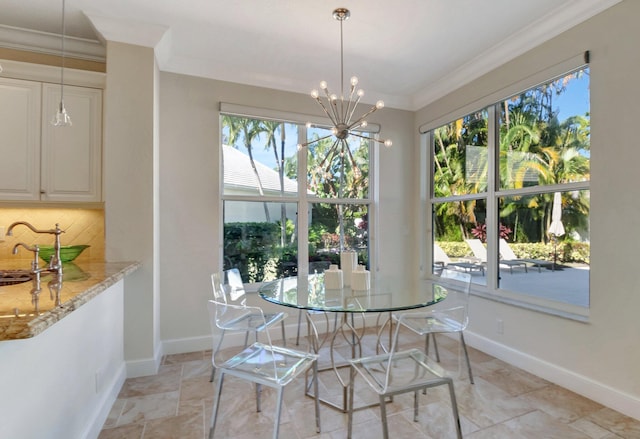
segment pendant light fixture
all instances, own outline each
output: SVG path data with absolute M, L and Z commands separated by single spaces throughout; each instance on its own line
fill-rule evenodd
M 325 103 L 321 98 L 318 90 L 312 90 L 311 95 L 321 107 L 326 115 L 331 120 L 332 126 L 331 130 L 332 134 L 298 145 L 298 150 L 333 136 L 335 140 L 326 157 L 348 150 L 347 140 L 349 136 L 365 138 L 358 130 L 367 126 L 366 117 L 384 107 L 384 102 L 380 100 L 361 116 L 357 118 L 353 117 L 357 106 L 365 92 L 361 89 L 355 90 L 359 79 L 355 76 L 351 77 L 349 94 L 346 98 L 344 93 L 343 38 L 343 24 L 350 16 L 350 11 L 345 8 L 338 8 L 333 11 L 333 18 L 340 22 L 340 73 L 341 85 L 340 96 L 330 93 L 326 80 L 319 83 L 325 97 Z M 369 138 L 390 148 L 393 142 L 389 139 L 382 140 L 371 137 Z
M 66 109 L 64 103 L 64 79 L 65 57 L 65 0 L 62 0 L 62 18 L 61 41 L 61 69 L 60 92 L 60 101 L 56 113 L 50 122 L 56 127 L 71 126 L 72 124 L 71 118 Z

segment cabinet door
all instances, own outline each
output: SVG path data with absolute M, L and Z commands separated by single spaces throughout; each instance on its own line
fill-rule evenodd
M 64 103 L 73 125 L 64 127 L 55 127 L 50 123 L 60 103 L 60 86 L 55 84 L 43 84 L 42 138 L 41 155 L 41 201 L 67 201 L 90 202 L 101 201 L 102 125 L 102 90 L 82 87 L 64 86 Z
M 38 200 L 40 187 L 40 125 L 41 103 L 41 84 L 37 82 L 0 78 L 0 200 Z

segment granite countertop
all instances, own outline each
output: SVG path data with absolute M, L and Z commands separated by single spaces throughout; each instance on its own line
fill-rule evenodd
M 33 285 L 32 281 L 6 286 L 0 286 L 0 341 L 24 339 L 33 337 L 42 332 L 52 325 L 83 305 L 120 280 L 140 267 L 138 262 L 106 262 L 90 261 L 79 263 L 67 263 L 63 265 L 63 283 L 59 295 L 60 305 L 56 306 L 55 301 L 50 298 L 50 292 L 47 284 L 55 276 L 51 274 L 42 274 L 41 287 L 38 303 L 39 313 L 35 312 L 31 292 Z M 1 270 L 28 269 L 30 261 L 18 260 L 1 260 L 0 264 Z

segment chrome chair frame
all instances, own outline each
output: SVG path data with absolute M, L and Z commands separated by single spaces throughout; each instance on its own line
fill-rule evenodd
M 225 359 L 220 359 L 214 354 L 211 359 L 215 369 L 219 371 L 219 375 L 214 398 L 209 435 L 209 439 L 213 439 L 215 431 L 225 375 L 231 375 L 251 382 L 256 383 L 257 411 L 260 411 L 260 399 L 261 395 L 260 386 L 264 385 L 277 389 L 277 397 L 275 423 L 273 431 L 273 438 L 278 439 L 284 389 L 292 380 L 302 374 L 308 375 L 311 370 L 315 393 L 316 432 L 320 433 L 320 416 L 318 390 L 318 356 L 308 352 L 297 351 L 272 345 L 268 331 L 266 331 L 266 343 L 256 342 L 246 347 L 239 347 L 237 352 Z M 260 308 L 229 304 L 210 300 L 207 305 L 210 317 L 213 338 L 214 352 L 219 352 L 227 325 L 244 319 L 248 312 L 261 317 L 263 327 L 267 324 L 264 314 Z
M 468 305 L 471 283 L 471 274 L 444 268 L 440 275 L 440 282 L 450 290 L 447 299 L 452 298 L 457 294 L 461 301 L 453 307 L 443 307 L 420 313 L 414 313 L 412 318 L 404 319 L 403 325 L 420 336 L 425 336 L 425 354 L 429 354 L 429 337 L 433 341 L 436 359 L 439 363 L 440 359 L 435 333 L 459 333 L 461 346 L 464 354 L 470 383 L 474 384 L 472 371 L 468 351 L 463 333 L 468 324 Z M 442 305 L 447 305 L 445 300 Z M 397 316 L 393 317 L 397 321 Z
M 237 305 L 247 308 L 244 286 L 239 270 L 237 268 L 233 268 L 219 273 L 212 273 L 211 278 L 214 300 L 221 303 Z M 242 318 L 236 321 L 227 322 L 225 331 L 238 332 L 245 332 L 244 347 L 248 346 L 249 333 L 253 332 L 255 336 L 255 341 L 258 341 L 258 333 L 268 329 L 273 325 L 280 321 L 283 341 L 283 346 L 286 346 L 285 324 L 284 321 L 288 315 L 284 312 L 261 314 L 266 322 L 264 324 L 258 314 L 247 312 Z M 213 382 L 215 377 L 215 367 L 213 367 L 209 382 Z
M 414 392 L 414 422 L 418 421 L 419 391 L 426 392 L 427 388 L 443 385 L 447 385 L 449 391 L 457 438 L 461 439 L 462 435 L 460 421 L 452 378 L 445 375 L 439 367 L 431 364 L 425 352 L 418 349 L 411 349 L 403 351 L 397 351 L 398 343 L 398 334 L 404 318 L 411 314 L 404 314 L 398 317 L 399 324 L 395 328 L 391 346 L 388 352 L 382 354 L 356 359 L 350 361 L 351 368 L 350 375 L 348 413 L 348 426 L 347 439 L 352 438 L 355 387 L 356 379 L 359 375 L 378 395 L 384 439 L 389 437 L 386 408 L 387 400 L 396 395 Z M 407 374 L 405 369 L 413 371 Z

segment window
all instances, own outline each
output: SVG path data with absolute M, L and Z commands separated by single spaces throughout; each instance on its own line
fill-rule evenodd
M 485 266 L 485 270 L 473 270 L 474 290 L 505 299 L 580 313 L 589 306 L 589 259 L 590 159 L 589 68 L 583 67 L 426 132 L 431 172 L 429 208 L 433 243 L 443 249 L 450 261 L 437 261 L 431 251 L 432 271 L 436 271 L 445 264 L 463 261 Z
M 223 179 L 223 249 L 224 269 L 235 267 L 239 268 L 245 282 L 262 282 L 303 272 L 321 271 L 333 264 L 339 264 L 340 251 L 355 250 L 358 254 L 358 262 L 368 267 L 370 259 L 369 245 L 370 217 L 372 213 L 370 155 L 371 142 L 364 132 L 365 138 L 354 137 L 348 139 L 348 149 L 335 148 L 334 140 L 327 129 L 315 127 L 307 128 L 301 123 L 277 121 L 222 113 L 221 118 L 221 131 Z M 299 151 L 297 145 L 322 138 Z

